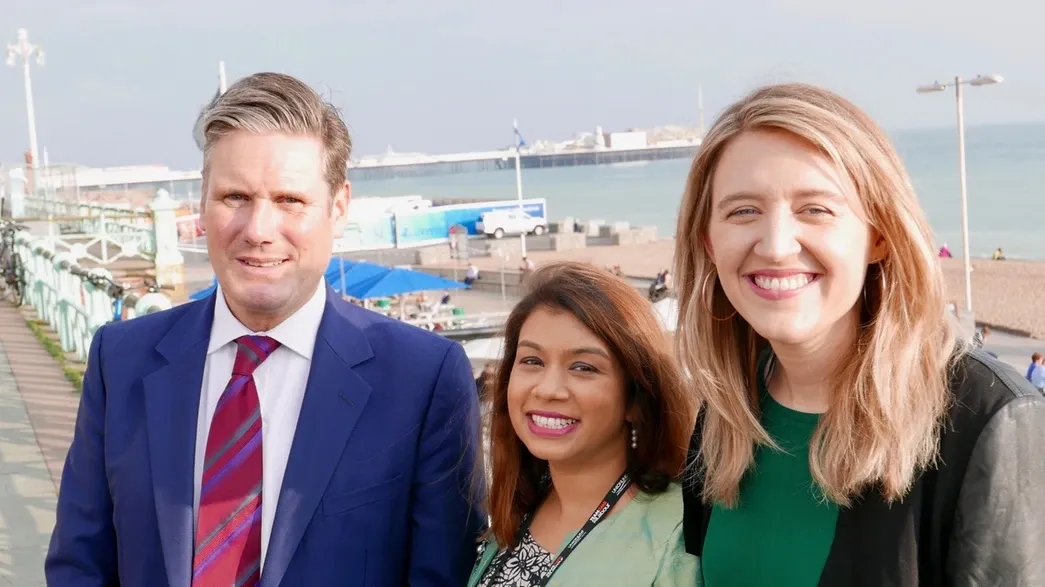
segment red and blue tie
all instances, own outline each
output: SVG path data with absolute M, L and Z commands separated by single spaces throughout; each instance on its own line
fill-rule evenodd
M 199 503 L 192 578 L 192 587 L 252 587 L 260 581 L 261 570 L 262 456 L 262 424 L 259 400 L 253 374 L 257 367 L 281 344 L 273 339 L 261 336 L 244 336 L 235 340 L 238 346 L 231 379 L 219 400 L 211 423 L 207 442 Z

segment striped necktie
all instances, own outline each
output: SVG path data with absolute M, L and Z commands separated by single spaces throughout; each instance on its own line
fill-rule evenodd
M 231 378 L 218 402 L 209 429 L 201 487 L 193 564 L 192 587 L 251 587 L 259 583 L 261 571 L 262 425 L 259 400 L 253 374 L 257 367 L 281 344 L 273 339 L 261 336 L 245 336 L 235 339 L 238 347 Z

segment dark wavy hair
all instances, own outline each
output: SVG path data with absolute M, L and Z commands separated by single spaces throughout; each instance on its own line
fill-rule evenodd
M 630 284 L 606 271 L 585 263 L 561 262 L 542 266 L 528 277 L 526 284 L 528 292 L 512 311 L 505 326 L 505 352 L 493 384 L 490 420 L 492 486 L 489 495 L 489 510 L 492 520 L 490 531 L 501 546 L 514 546 L 517 531 L 524 516 L 538 506 L 546 491 L 543 480 L 548 472 L 548 463 L 533 456 L 516 434 L 508 413 L 507 390 L 516 356 L 520 331 L 531 314 L 539 308 L 568 312 L 606 343 L 625 374 L 629 406 L 637 406 L 635 426 L 638 436 L 638 449 L 628 451 L 627 469 L 639 489 L 650 494 L 661 493 L 683 473 L 695 415 L 695 404 L 685 387 L 670 350 L 670 342 L 649 302 Z

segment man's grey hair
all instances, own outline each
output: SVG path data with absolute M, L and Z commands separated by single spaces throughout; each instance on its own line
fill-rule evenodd
M 194 128 L 195 141 L 204 154 L 203 176 L 207 175 L 210 151 L 221 138 L 235 131 L 245 131 L 258 134 L 279 132 L 290 135 L 311 136 L 321 140 L 326 155 L 325 175 L 332 194 L 337 192 L 346 180 L 348 160 L 351 154 L 351 136 L 338 110 L 302 81 L 285 74 L 265 72 L 252 75 L 236 82 L 223 94 L 217 94 L 201 112 Z

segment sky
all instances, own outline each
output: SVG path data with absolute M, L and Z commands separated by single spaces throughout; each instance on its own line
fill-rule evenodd
M 801 80 L 830 87 L 861 105 L 888 130 L 954 125 L 954 94 L 915 94 L 916 86 L 957 75 L 1002 74 L 1006 82 L 966 91 L 967 125 L 1045 121 L 1045 35 L 1041 34 L 1045 5 L 1024 0 L 879 0 L 859 3 L 842 0 L 528 0 L 520 3 L 483 0 L 221 0 L 213 3 L 200 0 L 52 0 L 48 2 L 6 2 L 0 18 L 0 43 L 14 41 L 21 26 L 46 53 L 46 65 L 31 69 L 40 150 L 47 149 L 51 164 L 74 163 L 95 166 L 162 164 L 177 169 L 198 169 L 201 156 L 191 137 L 196 115 L 217 88 L 217 62 L 224 59 L 229 82 L 258 71 L 282 71 L 305 80 L 341 108 L 354 139 L 356 156 L 387 151 L 441 153 L 500 148 L 513 142 L 512 120 L 517 118 L 525 139 L 563 140 L 599 125 L 608 131 L 672 124 L 697 125 L 698 86 L 703 89 L 706 125 L 731 101 L 763 83 Z M 0 162 L 17 163 L 29 144 L 21 69 L 0 67 Z

